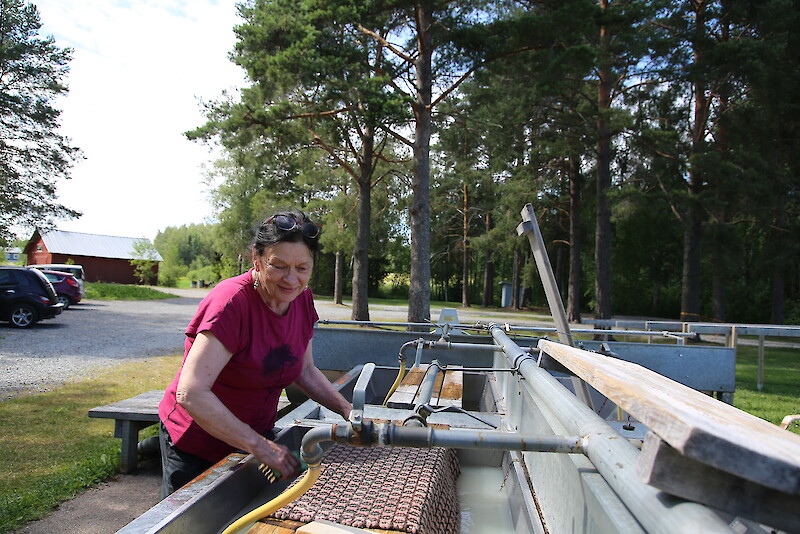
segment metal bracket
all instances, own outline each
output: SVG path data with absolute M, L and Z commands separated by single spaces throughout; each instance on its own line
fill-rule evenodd
M 355 430 L 360 431 L 363 419 L 363 415 L 366 402 L 366 390 L 369 385 L 372 375 L 376 366 L 373 362 L 365 364 L 354 387 L 353 396 L 352 409 L 350 415 L 349 421 Z

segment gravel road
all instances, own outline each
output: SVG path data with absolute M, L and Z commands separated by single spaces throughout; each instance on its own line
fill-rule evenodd
M 65 310 L 54 319 L 42 321 L 29 329 L 16 329 L 5 323 L 0 323 L 0 401 L 24 392 L 46 391 L 61 383 L 86 377 L 96 370 L 106 368 L 127 361 L 182 352 L 185 328 L 207 290 L 170 290 L 176 298 L 142 301 L 122 301 L 86 300 Z M 351 308 L 318 301 L 317 305 L 321 317 L 333 320 L 350 320 Z M 384 320 L 403 320 L 404 309 L 383 310 Z
M 60 383 L 88 376 L 93 370 L 110 367 L 120 362 L 182 352 L 183 331 L 201 299 L 201 295 L 193 298 L 179 297 L 155 301 L 112 301 L 86 300 L 65 310 L 54 319 L 43 321 L 29 329 L 16 329 L 5 323 L 0 323 L 0 400 L 25 391 L 44 391 Z
M 182 333 L 208 289 L 168 289 L 176 297 L 162 300 L 127 301 L 84 300 L 80 304 L 72 306 L 54 319 L 43 321 L 29 329 L 16 329 L 5 323 L 0 323 L 0 401 L 28 391 L 45 391 L 61 383 L 86 377 L 94 371 L 127 361 L 182 352 L 184 337 Z M 377 305 L 369 307 L 372 321 L 405 322 L 408 315 L 406 306 Z M 320 319 L 337 320 L 350 320 L 352 308 L 323 301 L 315 301 Z M 511 320 L 519 324 L 525 324 L 518 315 L 497 312 L 490 314 L 502 321 Z M 476 313 L 461 309 L 461 322 L 469 323 L 479 319 Z M 432 318 L 438 318 L 440 309 L 431 309 Z

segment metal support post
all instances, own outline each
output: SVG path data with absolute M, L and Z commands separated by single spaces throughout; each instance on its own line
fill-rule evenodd
M 764 351 L 765 341 L 765 335 L 758 335 L 758 375 L 757 388 L 760 393 L 763 389 L 764 381 L 765 353 Z
M 518 235 L 527 235 L 547 299 L 550 311 L 556 325 L 560 342 L 574 347 L 574 342 L 567 319 L 565 310 L 557 286 L 552 268 L 536 218 L 531 204 L 526 204 L 521 213 L 523 221 L 517 228 Z M 572 377 L 572 383 L 577 397 L 585 404 L 594 410 L 588 387 L 584 381 L 577 377 Z

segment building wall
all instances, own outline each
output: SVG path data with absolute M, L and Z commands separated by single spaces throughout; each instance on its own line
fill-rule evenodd
M 25 249 L 28 255 L 27 260 L 27 264 L 37 264 L 56 263 L 51 260 L 51 256 L 44 243 L 37 233 L 37 240 L 28 244 Z
M 103 258 L 64 254 L 51 254 L 47 249 L 41 238 L 36 242 L 29 245 L 28 264 L 66 264 L 71 263 L 83 265 L 86 281 L 127 284 L 139 284 L 139 280 L 135 277 L 134 269 L 128 260 L 123 259 Z M 153 273 L 157 276 L 158 266 L 153 267 Z

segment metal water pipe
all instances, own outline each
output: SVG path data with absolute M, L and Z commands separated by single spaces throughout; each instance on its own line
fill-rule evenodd
M 378 424 L 365 420 L 359 430 L 348 424 L 335 424 L 313 428 L 306 433 L 302 440 L 301 449 L 303 458 L 317 458 L 319 444 L 325 441 L 363 447 L 398 447 L 421 448 L 440 447 L 458 449 L 477 449 L 510 450 L 579 454 L 585 452 L 586 438 L 578 436 L 529 435 L 494 431 L 447 430 L 428 427 L 402 426 L 390 423 L 382 423 Z
M 420 385 L 415 408 L 429 403 L 432 397 L 438 376 L 442 369 L 438 361 L 434 359 L 429 365 L 427 370 Z
M 590 408 L 580 401 L 550 374 L 538 366 L 537 361 L 507 336 L 499 324 L 490 325 L 489 330 L 496 344 L 501 347 L 510 366 L 518 369 L 535 403 L 553 412 L 569 433 L 586 436 L 585 454 L 608 484 L 648 532 L 670 534 L 677 532 L 693 533 L 731 532 L 730 527 L 712 510 L 702 505 L 672 496 L 642 482 L 636 473 L 639 451 Z

